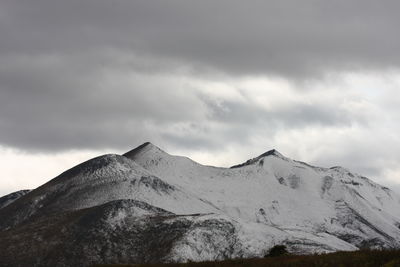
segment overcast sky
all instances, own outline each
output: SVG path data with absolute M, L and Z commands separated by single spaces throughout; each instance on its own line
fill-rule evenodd
M 170 153 L 188 156 L 201 163 L 222 166 L 234 165 L 274 148 L 288 157 L 327 167 L 341 165 L 400 192 L 400 34 L 400 0 L 306 0 L 302 1 L 184 0 L 131 0 L 0 0 L 0 195 L 20 189 L 36 187 L 83 160 L 106 153 L 123 153 L 146 141 L 150 141 Z

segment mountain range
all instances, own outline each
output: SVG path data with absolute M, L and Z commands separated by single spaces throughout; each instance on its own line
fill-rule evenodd
M 186 157 L 170 155 L 151 143 L 145 143 L 123 155 L 109 154 L 90 159 L 68 170 L 36 189 L 19 191 L 0 198 L 0 266 L 89 266 L 100 263 L 149 263 L 218 260 L 233 258 L 262 257 L 274 245 L 285 245 L 291 253 L 303 254 L 358 250 L 364 248 L 392 249 L 400 247 L 400 197 L 389 189 L 342 167 L 321 168 L 287 158 L 274 149 L 231 168 L 224 168 L 201 165 Z

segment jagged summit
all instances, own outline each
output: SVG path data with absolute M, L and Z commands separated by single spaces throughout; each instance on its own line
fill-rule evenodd
M 151 159 L 155 160 L 159 160 L 160 158 L 164 158 L 168 156 L 187 160 L 188 159 L 193 162 L 199 164 L 189 158 L 181 156 L 173 156 L 161 149 L 157 146 L 150 142 L 145 142 L 137 147 L 125 153 L 123 156 L 135 161 L 139 163 L 143 160 Z M 288 159 L 283 155 L 276 149 L 272 149 L 254 158 L 248 160 L 244 163 L 232 166 L 231 168 L 237 168 L 253 164 L 264 157 L 273 156 L 286 160 Z
M 149 152 L 157 154 L 167 154 L 165 151 L 161 150 L 161 149 L 150 142 L 146 142 L 133 149 L 122 155 L 130 159 L 134 160 L 140 156 Z
M 273 150 L 270 150 L 264 153 L 257 157 L 259 158 L 269 156 L 285 157 L 280 153 L 280 152 L 275 149 L 271 149 Z
M 274 156 L 285 160 L 288 159 L 275 149 L 272 149 L 262 154 L 257 157 L 250 159 L 245 162 L 244 163 L 232 166 L 231 169 L 236 168 L 238 168 L 254 164 L 255 163 L 262 159 L 262 158 L 270 156 Z

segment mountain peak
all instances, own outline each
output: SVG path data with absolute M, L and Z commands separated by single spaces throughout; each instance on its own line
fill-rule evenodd
M 150 142 L 146 142 L 129 151 L 122 155 L 124 156 L 131 159 L 135 159 L 138 156 L 142 154 L 150 152 L 160 153 L 166 153 L 158 147 L 153 144 Z
M 237 168 L 253 164 L 257 162 L 262 158 L 270 156 L 273 156 L 286 160 L 288 159 L 275 149 L 272 149 L 262 154 L 255 158 L 250 159 L 245 162 L 244 163 L 233 166 L 230 168 Z
M 280 152 L 275 149 L 271 149 L 273 150 L 270 150 L 260 155 L 258 158 L 269 156 L 285 157 L 280 153 Z

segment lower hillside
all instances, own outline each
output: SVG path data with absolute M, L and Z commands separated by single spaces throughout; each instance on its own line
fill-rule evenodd
M 301 267 L 305 266 L 310 267 L 339 267 L 337 266 L 350 267 L 400 267 L 400 250 L 386 250 L 382 251 L 374 250 L 360 250 L 362 251 L 348 252 L 340 252 L 318 255 L 290 256 L 270 257 L 259 259 L 241 259 L 213 262 L 205 262 L 177 264 L 153 264 L 117 265 L 96 265 L 92 267 L 154 267 L 158 266 L 171 267 L 237 267 L 239 266 L 254 267 L 266 266 L 271 267 Z

